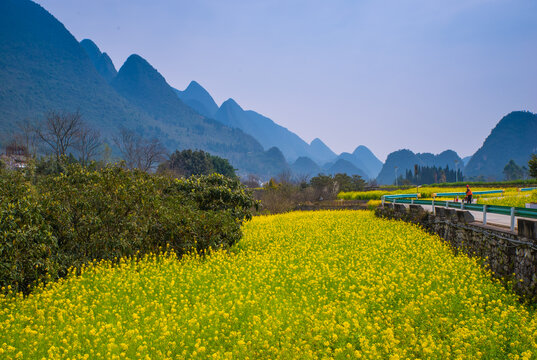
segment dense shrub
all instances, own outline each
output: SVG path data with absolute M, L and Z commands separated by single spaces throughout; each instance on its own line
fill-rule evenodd
M 59 175 L 41 176 L 33 186 L 16 172 L 3 172 L 0 178 L 2 201 L 2 234 L 0 258 L 0 287 L 10 285 L 18 290 L 26 291 L 30 285 L 38 281 L 65 275 L 70 267 L 80 268 L 84 264 L 94 260 L 113 259 L 124 256 L 136 256 L 166 248 L 181 255 L 188 251 L 227 247 L 240 239 L 242 222 L 251 217 L 250 209 L 256 204 L 239 182 L 219 175 L 202 176 L 198 178 L 180 179 L 150 175 L 141 171 L 130 171 L 120 167 L 107 167 L 97 170 L 89 170 L 77 164 L 67 164 Z
M 54 258 L 58 248 L 57 240 L 53 234 L 51 228 L 43 217 L 43 210 L 41 206 L 27 197 L 17 200 L 11 201 L 0 201 L 0 287 L 17 291 L 25 291 L 37 282 L 57 275 L 58 265 Z
M 212 174 L 212 175 L 201 177 L 192 177 L 175 181 L 171 189 L 171 193 L 177 192 L 195 202 L 199 209 L 204 210 L 222 211 L 223 210 L 230 211 L 233 216 L 240 222 L 244 219 L 251 219 L 251 214 L 250 209 L 257 206 L 257 204 L 237 179 L 229 178 L 219 174 Z

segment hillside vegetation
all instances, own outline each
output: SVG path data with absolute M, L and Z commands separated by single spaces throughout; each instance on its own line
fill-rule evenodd
M 96 262 L 84 268 L 80 277 L 72 276 L 25 298 L 0 298 L 0 355 L 7 359 L 21 358 L 162 359 L 245 359 L 249 358 L 314 359 L 328 358 L 403 359 L 531 359 L 537 352 L 537 321 L 534 313 L 523 306 L 472 259 L 466 256 L 456 256 L 438 237 L 429 235 L 413 225 L 375 218 L 371 212 L 337 212 L 290 213 L 285 215 L 255 218 L 244 227 L 244 237 L 231 252 L 218 251 L 202 256 L 193 254 L 180 261 L 172 254 L 163 257 L 147 256 L 139 262 L 124 258 L 117 267 L 107 262 Z

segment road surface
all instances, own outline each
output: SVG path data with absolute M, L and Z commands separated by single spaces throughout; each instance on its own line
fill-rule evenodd
M 487 213 L 487 224 L 510 228 L 511 226 L 511 218 L 509 215 L 495 214 L 491 213 Z M 470 212 L 473 216 L 476 222 L 483 223 L 483 213 L 478 211 L 464 210 Z M 420 205 L 427 211 L 432 212 L 432 205 Z M 517 221 L 518 217 L 515 217 L 515 230 L 517 227 Z M 454 208 L 449 208 L 452 209 Z M 529 219 L 532 220 L 534 219 Z

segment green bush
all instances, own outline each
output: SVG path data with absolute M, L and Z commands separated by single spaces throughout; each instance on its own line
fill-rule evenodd
M 52 230 L 43 216 L 43 208 L 27 197 L 23 197 L 18 200 L 8 201 L 3 197 L 0 204 L 0 286 L 6 291 L 27 291 L 38 282 L 50 277 L 56 278 L 58 267 L 54 257 L 58 249 L 57 238 L 52 234 Z
M 243 187 L 237 178 L 229 178 L 219 174 L 213 174 L 208 176 L 196 177 L 193 176 L 187 179 L 176 180 L 172 188 L 172 192 L 174 191 L 185 196 L 196 203 L 197 207 L 201 210 L 228 211 L 240 222 L 251 219 L 251 209 L 257 207 L 257 203 L 252 197 L 250 192 Z
M 236 242 L 241 236 L 241 223 L 251 217 L 251 208 L 255 206 L 255 202 L 238 181 L 217 174 L 198 178 L 180 179 L 152 175 L 139 171 L 130 171 L 120 167 L 107 167 L 93 171 L 76 164 L 66 164 L 59 175 L 47 175 L 38 178 L 35 185 L 31 185 L 19 174 L 4 172 L 0 178 L 0 185 L 5 183 L 6 189 L 0 190 L 2 197 L 2 229 L 4 233 L 2 242 L 0 286 L 10 285 L 20 291 L 26 291 L 28 286 L 38 281 L 66 275 L 71 267 L 79 268 L 90 261 L 104 259 L 111 260 L 126 256 L 136 256 L 165 249 L 174 251 L 179 255 L 195 250 L 200 251 L 210 248 L 225 248 Z M 22 259 L 23 264 L 13 265 L 7 257 Z M 27 247 L 32 247 L 32 251 L 25 253 Z

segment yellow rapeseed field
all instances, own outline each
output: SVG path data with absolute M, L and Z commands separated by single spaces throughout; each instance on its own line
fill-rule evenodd
M 336 196 L 340 199 L 349 200 L 380 200 L 383 195 L 412 194 L 420 193 L 422 199 L 431 199 L 433 194 L 438 193 L 466 192 L 465 186 L 457 187 L 444 187 L 424 186 L 419 188 L 413 187 L 406 189 L 401 189 L 389 191 L 382 190 L 366 191 L 341 192 Z M 504 188 L 503 196 L 513 196 L 518 195 L 518 188 Z M 477 191 L 500 190 L 502 188 L 479 187 L 471 187 L 472 191 L 477 192 Z M 485 197 L 490 198 L 501 196 L 501 194 L 490 194 Z M 438 200 L 453 200 L 449 198 L 438 198 Z
M 124 260 L 118 267 L 103 263 L 87 266 L 80 277 L 73 276 L 38 291 L 26 298 L 0 298 L 0 359 L 331 359 L 535 359 L 537 354 L 537 322 L 535 313 L 522 305 L 471 258 L 455 255 L 441 240 L 405 223 L 379 219 L 367 211 L 324 211 L 295 213 L 255 218 L 244 227 L 244 238 L 229 252 L 219 251 L 203 256 L 191 255 L 179 261 L 172 255 L 147 257 L 141 261 Z

